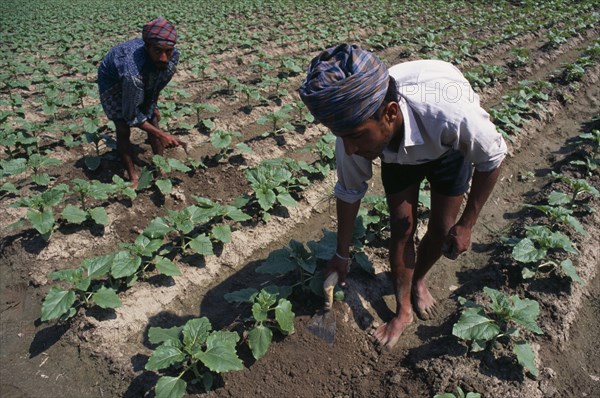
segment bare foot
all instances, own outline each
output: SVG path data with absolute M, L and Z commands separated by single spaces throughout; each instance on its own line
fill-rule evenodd
M 381 345 L 390 350 L 395 345 L 406 328 L 413 320 L 412 310 L 410 313 L 398 315 L 387 323 L 382 325 L 376 329 L 373 335 Z
M 436 301 L 431 294 L 423 282 L 417 283 L 413 286 L 412 294 L 412 298 L 413 308 L 417 315 L 421 320 L 427 320 L 431 319 L 437 315 L 436 310 Z
M 131 179 L 130 182 L 131 182 L 131 186 L 130 187 L 135 190 L 137 189 L 139 181 L 138 178 L 134 178 L 136 179 Z

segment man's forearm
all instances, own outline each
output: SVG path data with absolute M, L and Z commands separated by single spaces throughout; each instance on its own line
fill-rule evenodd
M 491 194 L 499 176 L 500 172 L 500 167 L 488 172 L 483 172 L 475 171 L 473 176 L 472 183 L 466 206 L 457 224 L 470 228 L 474 226 L 481 210 Z
M 337 252 L 340 256 L 349 257 L 349 251 L 352 240 L 354 225 L 358 211 L 360 207 L 361 201 L 359 200 L 353 203 L 348 203 L 336 198 L 336 206 L 338 225 L 337 248 Z
M 138 127 L 146 132 L 155 136 L 158 138 L 165 136 L 165 132 L 159 128 L 153 125 L 150 121 L 146 120 L 140 125 Z

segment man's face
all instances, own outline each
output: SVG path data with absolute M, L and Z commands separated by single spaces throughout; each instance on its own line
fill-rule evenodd
M 170 45 L 166 45 L 155 43 L 146 43 L 145 46 L 147 52 L 152 62 L 157 69 L 162 70 L 166 69 L 171 58 L 174 52 L 174 46 Z
M 391 103 L 385 108 L 383 116 L 379 120 L 369 119 L 352 129 L 344 132 L 332 132 L 337 136 L 342 138 L 346 154 L 351 155 L 355 154 L 370 160 L 374 159 L 381 155 L 384 149 L 390 142 L 398 128 L 397 124 L 398 118 L 398 108 L 397 103 Z M 401 117 L 400 115 L 400 123 L 402 123 Z

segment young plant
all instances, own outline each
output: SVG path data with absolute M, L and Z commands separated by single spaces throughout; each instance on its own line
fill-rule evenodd
M 533 208 L 540 211 L 546 215 L 549 219 L 549 221 L 553 229 L 561 225 L 568 225 L 572 227 L 575 231 L 584 236 L 588 236 L 589 235 L 578 220 L 578 219 L 573 216 L 573 210 L 565 208 L 560 206 L 542 205 L 530 205 L 526 204 L 525 207 Z
M 271 112 L 267 114 L 260 117 L 256 122 L 260 125 L 271 124 L 271 130 L 268 131 L 262 134 L 263 137 L 267 137 L 272 134 L 277 134 L 286 131 L 294 131 L 294 126 L 290 123 L 285 121 L 290 119 L 291 117 L 289 113 L 291 109 L 288 107 L 282 107 L 277 111 Z
M 57 319 L 65 320 L 74 316 L 80 307 L 90 308 L 94 305 L 104 308 L 116 308 L 122 305 L 115 288 L 107 287 L 100 283 L 91 283 L 94 281 L 105 278 L 110 271 L 113 254 L 83 260 L 82 265 L 75 269 L 70 269 L 53 272 L 49 275 L 50 279 L 67 283 L 71 285 L 71 289 L 66 289 L 56 286 L 52 287 L 43 301 L 41 309 L 41 322 Z
M 111 184 L 102 183 L 96 180 L 88 181 L 80 179 L 73 179 L 72 192 L 79 195 L 80 207 L 68 204 L 63 210 L 62 217 L 69 223 L 79 224 L 90 218 L 98 224 L 104 225 L 108 225 L 108 217 L 105 208 L 101 206 L 89 208 L 87 201 L 89 198 L 97 200 L 106 200 L 110 194 L 114 193 L 116 187 Z
M 457 387 L 455 391 L 456 392 L 450 393 L 437 394 L 432 398 L 480 398 L 481 394 L 473 392 L 468 392 L 465 394 L 463 390 L 459 387 Z
M 297 203 L 295 199 L 290 195 L 289 190 L 291 187 L 290 181 L 293 176 L 292 172 L 285 168 L 274 167 L 266 164 L 262 164 L 254 168 L 252 168 L 245 171 L 245 175 L 253 190 L 255 199 L 261 209 L 262 218 L 266 221 L 270 218 L 269 211 L 277 204 L 287 207 L 294 207 Z
M 55 223 L 53 208 L 62 202 L 64 195 L 70 190 L 66 184 L 60 184 L 40 194 L 19 199 L 10 205 L 10 207 L 24 207 L 28 208 L 26 218 L 31 224 L 40 234 L 45 241 L 49 240 L 54 229 Z M 23 226 L 24 220 L 22 219 L 12 224 L 8 228 Z
M 191 171 L 191 168 L 187 166 L 177 159 L 171 158 L 165 158 L 159 155 L 154 155 L 152 159 L 153 163 L 162 177 L 156 180 L 155 184 L 159 189 L 163 195 L 170 193 L 173 187 L 172 179 L 168 177 L 166 175 L 174 170 L 180 171 L 185 173 Z M 138 181 L 138 190 L 144 189 L 147 185 L 144 180 L 144 184 Z M 141 177 L 139 181 L 142 181 Z
M 211 136 L 210 141 L 214 148 L 216 148 L 219 152 L 214 156 L 214 160 L 218 162 L 224 161 L 226 158 L 228 153 L 232 152 L 231 144 L 234 138 L 240 137 L 243 135 L 238 131 L 233 131 L 215 130 L 211 132 Z
M 145 366 L 145 370 L 162 371 L 174 370 L 177 376 L 170 376 L 164 375 L 159 378 L 155 387 L 155 397 L 160 398 L 180 398 L 184 396 L 189 383 L 184 380 L 184 375 L 189 374 L 191 378 L 190 384 L 201 383 L 206 391 L 211 391 L 214 379 L 213 373 L 220 373 L 243 370 L 244 366 L 236 351 L 236 345 L 240 338 L 237 333 L 225 331 L 214 331 L 210 322 L 206 316 L 189 320 L 183 327 L 173 327 L 168 329 L 157 327 L 151 327 L 148 332 L 148 338 L 151 343 L 158 346 L 153 352 Z
M 557 268 L 556 262 L 546 259 L 550 250 L 562 250 L 568 253 L 574 254 L 578 254 L 569 237 L 560 232 L 554 232 L 549 228 L 545 226 L 525 226 L 526 233 L 526 237 L 518 241 L 514 246 L 512 252 L 512 257 L 519 262 L 532 265 L 524 267 L 522 274 L 524 278 L 530 278 L 534 276 L 536 271 L 544 272 L 548 272 Z M 571 279 L 581 283 L 581 279 L 579 278 L 571 261 L 562 261 L 560 265 L 564 273 Z M 532 271 L 531 266 L 535 267 Z
M 488 287 L 484 287 L 484 292 L 491 301 L 483 305 L 471 302 L 461 297 L 459 301 L 464 307 L 459 320 L 454 324 L 452 334 L 459 338 L 471 342 L 471 352 L 481 351 L 488 347 L 492 347 L 494 342 L 503 342 L 512 346 L 512 350 L 520 364 L 536 378 L 539 373 L 535 364 L 534 354 L 531 347 L 526 341 L 519 338 L 521 331 L 526 330 L 538 334 L 544 334 L 536 322 L 539 315 L 539 305 L 537 301 L 528 299 L 520 299 L 516 294 L 510 297 L 499 291 Z
M 263 357 L 269 349 L 273 336 L 273 330 L 277 330 L 285 335 L 294 334 L 294 321 L 295 315 L 292 309 L 292 304 L 284 297 L 278 299 L 282 292 L 287 291 L 274 286 L 270 289 L 263 289 L 259 292 L 255 289 L 249 288 L 242 291 L 226 294 L 225 299 L 230 302 L 246 302 L 252 304 L 252 316 L 244 322 L 245 326 L 248 330 L 243 333 L 255 359 L 259 359 Z

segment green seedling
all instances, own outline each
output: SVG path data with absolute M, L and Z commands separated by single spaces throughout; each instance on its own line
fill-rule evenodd
M 483 306 L 459 297 L 459 301 L 464 307 L 459 320 L 454 324 L 452 334 L 459 338 L 471 342 L 471 352 L 477 352 L 492 346 L 494 342 L 506 342 L 512 346 L 512 350 L 520 364 L 536 378 L 539 373 L 535 364 L 534 354 L 531 347 L 526 341 L 519 338 L 521 331 L 526 330 L 538 334 L 544 334 L 536 322 L 539 315 L 539 305 L 537 301 L 528 299 L 521 299 L 516 295 L 508 296 L 499 291 L 484 286 L 484 292 L 491 301 Z
M 165 176 L 174 170 L 180 171 L 185 173 L 191 171 L 191 168 L 187 166 L 179 160 L 172 158 L 165 158 L 159 155 L 154 155 L 152 159 L 154 165 L 159 170 L 159 174 L 166 177 L 156 179 L 155 184 L 163 195 L 165 195 L 171 192 L 173 187 L 171 178 Z M 144 184 L 138 183 L 138 190 L 144 189 L 147 185 L 144 179 Z M 142 180 L 140 176 L 140 181 Z
M 31 224 L 40 234 L 46 241 L 50 239 L 55 226 L 55 217 L 53 212 L 53 208 L 62 202 L 63 198 L 70 188 L 65 184 L 60 184 L 40 194 L 22 198 L 11 204 L 10 207 L 24 207 L 28 208 L 26 218 Z M 19 227 L 23 226 L 24 220 L 21 219 L 7 228 Z
M 63 270 L 54 272 L 49 275 L 50 279 L 70 284 L 72 288 L 67 290 L 57 286 L 52 287 L 43 301 L 41 311 L 41 322 L 57 319 L 65 320 L 71 318 L 77 313 L 77 309 L 81 307 L 89 308 L 96 305 L 102 308 L 116 308 L 122 305 L 115 289 L 104 285 L 92 282 L 106 277 L 110 270 L 113 255 L 100 256 L 84 260 L 79 268 Z
M 455 391 L 450 393 L 437 394 L 432 398 L 481 398 L 481 394 L 473 392 L 469 392 L 465 393 L 460 387 L 457 387 Z
M 189 383 L 184 380 L 184 375 L 191 374 L 192 379 L 190 383 L 201 383 L 206 391 L 210 391 L 214 381 L 213 373 L 220 373 L 243 370 L 244 366 L 236 351 L 236 345 L 240 338 L 237 333 L 225 331 L 214 331 L 208 317 L 190 319 L 183 327 L 173 327 L 168 329 L 157 327 L 151 327 L 148 332 L 148 338 L 151 343 L 158 346 L 153 352 L 145 366 L 146 370 L 173 372 L 178 376 L 170 376 L 164 375 L 159 378 L 155 387 L 155 397 L 160 398 L 180 398 L 184 396 Z

